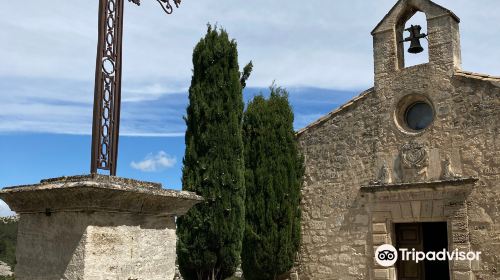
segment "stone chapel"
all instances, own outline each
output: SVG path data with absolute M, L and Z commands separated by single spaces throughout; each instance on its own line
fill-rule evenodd
M 303 235 L 298 261 L 297 272 L 300 279 L 339 280 L 363 279 L 446 280 L 500 280 L 500 78 L 463 71 L 461 67 L 461 55 L 458 17 L 451 11 L 428 0 L 399 0 L 373 31 L 375 86 L 363 92 L 359 96 L 298 132 L 297 138 L 305 160 L 305 179 L 302 193 Z M 478 261 L 412 262 L 399 262 L 391 267 L 381 267 L 374 259 L 375 249 L 382 244 L 425 250 L 436 248 L 465 251 L 480 251 L 481 255 Z M 409 67 L 405 66 L 405 24 L 417 12 L 424 12 L 427 22 L 428 49 L 429 62 Z

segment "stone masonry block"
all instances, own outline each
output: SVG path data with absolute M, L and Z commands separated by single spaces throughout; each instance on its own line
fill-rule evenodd
M 377 223 L 381 222 L 385 222 L 392 217 L 391 213 L 389 212 L 373 212 L 372 218 L 372 222 L 376 222 Z
M 411 203 L 412 213 L 414 218 L 418 218 L 420 217 L 421 207 L 421 201 L 412 201 Z
M 374 245 L 378 245 L 387 244 L 387 234 L 373 234 L 373 243 Z
M 421 215 L 421 217 L 425 218 L 432 217 L 432 209 L 433 205 L 432 200 L 427 200 L 422 202 Z
M 440 200 L 435 200 L 434 202 L 433 200 L 432 217 L 443 217 L 444 215 L 444 205 L 442 201 Z
M 453 279 L 456 280 L 472 280 L 473 278 L 472 272 L 468 272 L 454 271 L 453 274 Z
M 373 223 L 372 226 L 373 233 L 387 233 L 387 228 L 385 223 Z
M 453 266 L 452 266 L 454 270 L 458 270 L 465 271 L 471 270 L 471 261 L 469 260 L 454 260 L 453 262 Z
M 454 232 L 452 235 L 453 239 L 453 243 L 463 244 L 465 243 L 469 243 L 469 234 L 465 232 Z
M 375 269 L 374 272 L 374 276 L 376 280 L 387 280 L 391 279 L 388 277 L 390 276 L 389 271 L 388 269 Z
M 464 232 L 468 231 L 468 227 L 467 222 L 468 221 L 461 219 L 457 220 L 453 220 L 452 223 L 452 232 Z
M 402 217 L 405 218 L 413 218 L 411 203 L 409 202 L 403 202 L 402 204 L 401 202 Z

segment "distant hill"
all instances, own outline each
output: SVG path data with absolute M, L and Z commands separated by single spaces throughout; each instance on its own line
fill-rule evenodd
M 18 217 L 0 217 L 0 260 L 10 266 L 13 272 L 16 263 L 15 252 L 17 240 Z M 14 279 L 9 277 L 0 276 L 0 280 L 6 279 Z

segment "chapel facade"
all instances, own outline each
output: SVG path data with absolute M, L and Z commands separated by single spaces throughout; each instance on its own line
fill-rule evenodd
M 461 65 L 459 19 L 453 12 L 428 0 L 399 0 L 373 31 L 375 85 L 356 98 L 296 133 L 305 161 L 305 180 L 302 193 L 303 234 L 297 269 L 299 279 L 338 280 L 370 279 L 445 280 L 500 279 L 500 78 L 463 71 Z M 424 251 L 440 248 L 453 250 L 482 252 L 478 261 L 423 262 L 417 263 L 399 261 L 392 267 L 381 267 L 375 260 L 375 250 L 381 244 L 390 244 L 398 248 L 413 248 Z M 429 62 L 405 68 L 404 53 L 405 24 L 417 11 L 426 15 Z

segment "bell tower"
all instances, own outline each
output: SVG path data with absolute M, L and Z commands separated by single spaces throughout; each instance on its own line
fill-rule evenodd
M 461 66 L 461 57 L 459 27 L 460 19 L 451 11 L 429 0 L 400 0 L 389 12 L 379 24 L 375 28 L 372 32 L 374 51 L 375 83 L 377 88 L 378 81 L 405 69 L 404 49 L 405 29 L 405 24 L 415 13 L 420 12 L 425 14 L 427 22 L 427 32 L 429 59 L 428 63 L 431 68 L 443 71 L 450 75 L 456 70 L 460 70 Z

